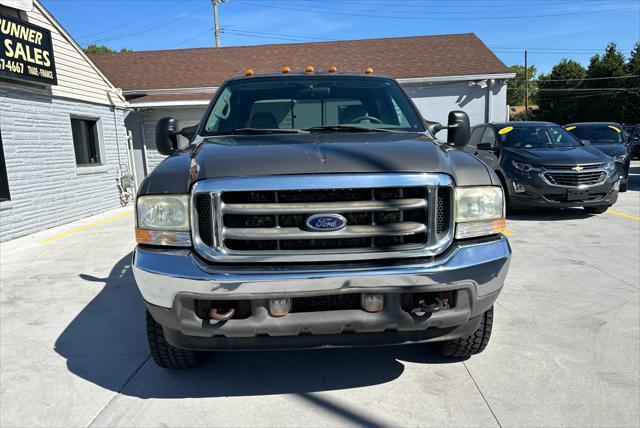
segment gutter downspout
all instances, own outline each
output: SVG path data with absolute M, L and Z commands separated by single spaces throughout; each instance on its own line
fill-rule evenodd
M 487 98 L 485 116 L 485 123 L 492 123 L 493 101 L 493 87 L 495 84 L 495 79 L 489 79 L 487 86 Z

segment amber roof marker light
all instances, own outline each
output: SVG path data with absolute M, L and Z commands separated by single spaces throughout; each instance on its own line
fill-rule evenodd
M 281 72 L 284 73 L 289 73 L 291 72 L 291 68 L 288 66 L 284 66 L 281 68 Z
M 253 76 L 254 74 L 254 73 L 253 69 L 247 69 L 245 72 L 245 76 Z
M 365 74 L 373 74 L 374 71 L 372 67 L 367 67 L 365 70 Z
M 311 65 L 307 65 L 305 69 L 305 72 L 309 73 L 314 72 L 314 67 Z
M 328 70 L 328 72 L 333 73 L 337 72 L 337 67 L 335 66 L 331 66 Z

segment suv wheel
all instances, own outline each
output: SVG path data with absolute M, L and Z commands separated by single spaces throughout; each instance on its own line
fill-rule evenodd
M 628 183 L 625 183 L 620 185 L 619 192 L 627 192 L 628 190 Z
M 608 210 L 610 206 L 606 205 L 608 206 L 594 206 L 584 207 L 584 208 L 588 213 L 593 214 L 600 214 L 604 213 Z
M 148 342 L 150 353 L 155 363 L 161 367 L 171 369 L 180 369 L 197 367 L 206 361 L 206 353 L 179 349 L 169 344 L 164 337 L 162 326 L 154 320 L 150 313 L 146 310 L 146 325 Z
M 493 306 L 483 314 L 479 327 L 473 334 L 463 338 L 437 343 L 439 353 L 445 357 L 465 358 L 482 352 L 486 347 L 489 341 L 491 335 L 493 319 Z

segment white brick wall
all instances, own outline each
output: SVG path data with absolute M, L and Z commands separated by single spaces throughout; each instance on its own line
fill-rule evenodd
M 124 112 L 121 108 L 114 111 L 112 107 L 57 98 L 12 88 L 0 87 L 0 122 L 11 200 L 0 203 L 0 242 L 119 207 L 119 199 L 115 179 L 117 169 L 127 165 L 126 131 L 124 127 Z M 99 120 L 104 167 L 98 166 L 89 174 L 83 173 L 87 168 L 79 169 L 76 165 L 70 121 L 71 115 Z

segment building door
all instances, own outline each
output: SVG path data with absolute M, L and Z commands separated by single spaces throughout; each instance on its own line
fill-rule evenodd
M 143 128 L 142 115 L 136 112 L 132 112 L 125 118 L 125 125 L 132 138 L 132 147 L 133 166 L 135 170 L 135 175 L 139 183 L 149 174 L 147 163 L 144 129 Z

